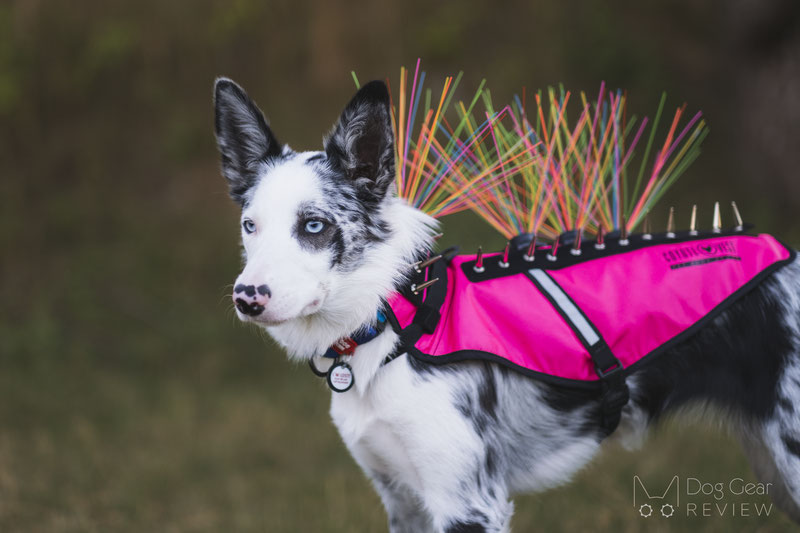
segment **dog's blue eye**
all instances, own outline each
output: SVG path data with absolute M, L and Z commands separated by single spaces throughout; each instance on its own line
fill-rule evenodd
M 319 233 L 325 228 L 325 223 L 321 221 L 317 220 L 310 220 L 306 222 L 305 228 L 305 232 L 313 234 Z
M 256 231 L 256 227 L 255 223 L 251 220 L 249 219 L 245 219 L 242 223 L 243 228 L 244 230 L 247 234 L 251 234 L 255 232 Z

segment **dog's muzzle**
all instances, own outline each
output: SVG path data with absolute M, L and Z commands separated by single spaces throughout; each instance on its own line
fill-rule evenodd
M 268 286 L 264 284 L 257 286 L 240 284 L 235 286 L 233 296 L 236 307 L 242 314 L 254 317 L 260 315 L 264 310 L 271 296 L 271 292 Z

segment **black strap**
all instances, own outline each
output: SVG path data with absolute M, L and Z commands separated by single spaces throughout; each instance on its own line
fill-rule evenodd
M 429 279 L 439 278 L 437 282 L 425 290 L 424 298 L 418 306 L 412 322 L 400 332 L 400 345 L 404 352 L 412 348 L 424 333 L 432 334 L 441 318 L 440 311 L 446 297 L 448 284 L 447 273 L 447 263 L 444 259 L 433 264 L 429 269 Z
M 411 322 L 406 328 L 402 328 L 389 305 L 384 306 L 387 320 L 400 338 L 393 352 L 386 357 L 383 362 L 384 365 L 389 363 L 404 353 L 408 352 L 425 333 L 433 333 L 441 317 L 441 308 L 446 297 L 448 281 L 447 274 L 447 265 L 457 251 L 457 247 L 452 247 L 442 252 L 443 258 L 430 266 L 426 277 L 423 272 L 418 276 L 412 278 L 400 291 L 402 295 L 416 306 L 417 310 Z M 412 285 L 424 283 L 428 279 L 438 278 L 439 281 L 424 291 L 424 294 L 414 294 L 411 290 Z
M 615 372 L 624 369 L 619 360 L 614 356 L 610 348 L 601 336 L 601 340 L 589 348 L 589 353 L 595 365 L 595 370 L 599 377 L 604 378 Z
M 629 390 L 625 380 L 625 373 L 620 370 L 607 375 L 601 379 L 601 391 L 602 389 L 601 404 L 602 414 L 601 421 L 603 429 L 608 436 L 616 429 L 619 424 L 624 406 L 628 403 L 630 396 Z

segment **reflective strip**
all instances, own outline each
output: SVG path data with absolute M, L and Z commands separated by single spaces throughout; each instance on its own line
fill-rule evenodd
M 589 346 L 593 346 L 601 340 L 598 334 L 571 300 L 547 273 L 540 269 L 530 269 L 529 273 L 548 294 Z

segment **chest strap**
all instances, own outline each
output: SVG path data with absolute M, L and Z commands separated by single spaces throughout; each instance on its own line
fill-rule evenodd
M 446 297 L 448 285 L 447 261 L 441 260 L 428 267 L 427 278 L 421 276 L 417 279 L 413 279 L 401 290 L 401 294 L 415 305 L 417 309 L 411 323 L 400 331 L 398 323 L 397 326 L 400 337 L 400 346 L 405 350 L 414 346 L 423 334 L 433 334 L 441 318 L 440 311 Z M 415 294 L 411 289 L 414 285 L 419 285 L 428 279 L 435 279 L 439 278 L 437 282 L 420 293 Z

